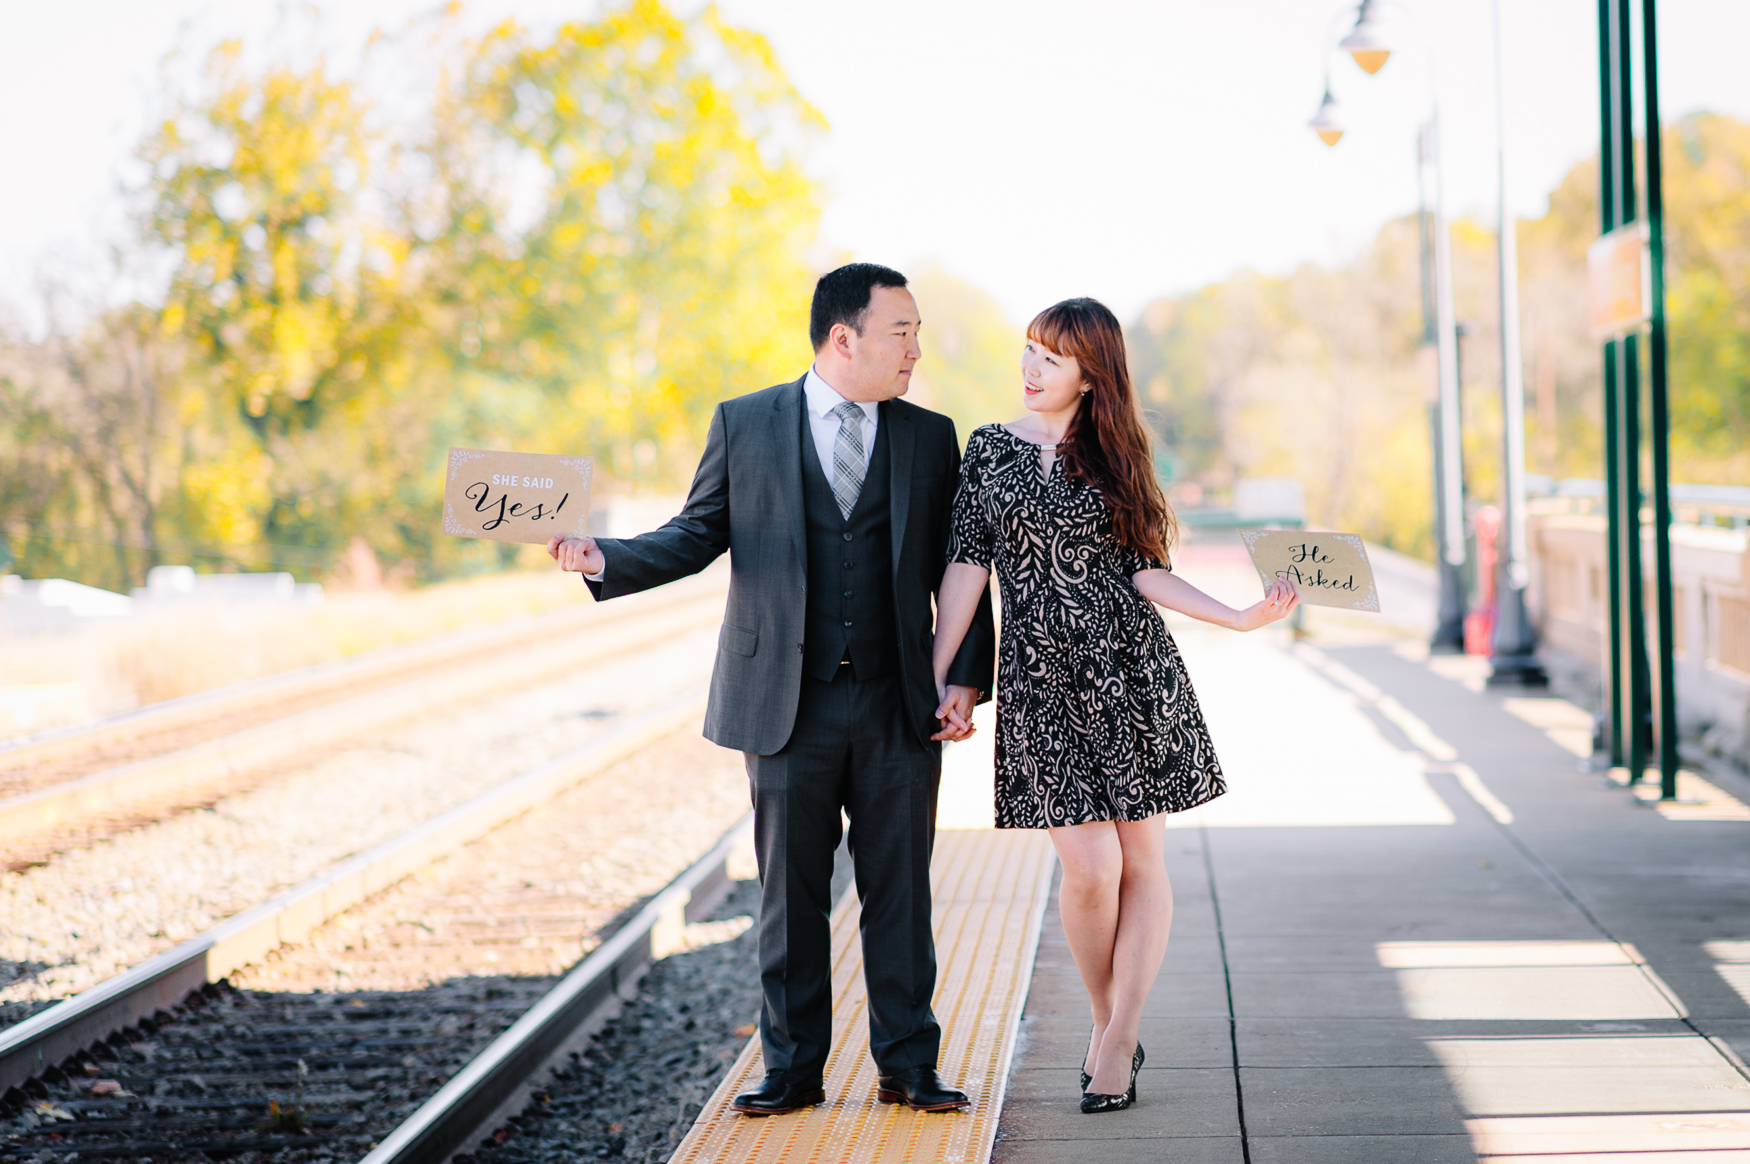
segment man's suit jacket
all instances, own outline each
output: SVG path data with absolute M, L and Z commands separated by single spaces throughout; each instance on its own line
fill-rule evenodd
M 637 592 L 699 572 L 727 550 L 731 556 L 731 583 L 712 681 L 704 735 L 721 746 L 765 756 L 781 751 L 792 733 L 801 690 L 807 585 L 801 442 L 804 436 L 802 379 L 723 402 L 715 410 L 702 457 L 682 513 L 656 531 L 628 539 L 598 538 L 606 563 L 602 581 L 588 584 L 598 600 Z M 880 404 L 880 421 L 889 442 L 891 479 L 892 595 L 897 625 L 901 683 L 909 720 L 925 745 L 938 727 L 932 666 L 933 596 L 944 573 L 952 500 L 958 483 L 959 447 L 951 419 L 896 399 Z M 995 634 L 987 590 L 947 682 L 990 692 L 994 673 Z

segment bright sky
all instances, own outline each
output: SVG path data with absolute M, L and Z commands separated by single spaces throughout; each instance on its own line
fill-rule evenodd
M 833 126 L 814 164 L 828 191 L 823 242 L 834 252 L 905 267 L 930 259 L 994 293 L 1019 322 L 1060 297 L 1092 293 L 1128 317 L 1154 295 L 1193 288 L 1247 266 L 1269 271 L 1350 257 L 1388 219 L 1414 209 L 1414 128 L 1428 104 L 1430 54 L 1409 46 L 1373 79 L 1325 48 L 1341 3 L 1323 0 L 719 0 L 730 21 L 766 33 L 797 86 Z M 199 49 L 225 33 L 259 41 L 274 22 L 275 0 L 0 0 L 0 298 L 23 298 L 43 261 L 85 262 L 116 213 L 115 180 L 139 136 L 161 59 L 189 26 Z M 1567 168 L 1597 147 L 1596 0 L 1504 0 L 1511 194 L 1519 214 L 1541 214 L 1544 196 Z M 1449 208 L 1493 219 L 1495 178 L 1492 37 L 1487 0 L 1406 0 L 1402 5 L 1438 49 Z M 1667 119 L 1700 107 L 1750 118 L 1750 79 L 1740 55 L 1750 40 L 1750 4 L 1740 0 L 1664 0 L 1660 9 L 1662 104 Z M 359 45 L 373 25 L 398 28 L 431 0 L 348 0 L 322 10 L 334 43 Z M 536 27 L 600 8 L 586 0 L 469 0 L 465 10 L 482 23 L 508 14 Z M 1326 60 L 1351 130 L 1336 149 L 1325 148 L 1304 125 L 1318 103 Z

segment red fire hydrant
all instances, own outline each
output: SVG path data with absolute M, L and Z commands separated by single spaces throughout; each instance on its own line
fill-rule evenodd
M 1490 655 L 1497 608 L 1496 591 L 1497 540 L 1501 524 L 1500 510 L 1492 505 L 1484 505 L 1477 510 L 1473 519 L 1477 556 L 1478 603 L 1464 618 L 1465 652 L 1472 655 Z

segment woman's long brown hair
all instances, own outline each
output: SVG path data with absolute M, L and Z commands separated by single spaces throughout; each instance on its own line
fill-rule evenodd
M 1166 563 L 1177 533 L 1177 522 L 1156 478 L 1150 443 L 1129 375 L 1122 330 L 1116 317 L 1102 304 L 1088 297 L 1062 301 L 1040 313 L 1028 326 L 1027 337 L 1059 355 L 1075 359 L 1089 388 L 1058 447 L 1067 476 L 1099 488 L 1113 517 L 1113 533 L 1118 542 Z

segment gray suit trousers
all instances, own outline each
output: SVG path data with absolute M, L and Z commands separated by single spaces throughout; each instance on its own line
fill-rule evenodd
M 937 973 L 932 933 L 929 871 L 940 770 L 940 744 L 922 744 L 907 723 L 898 674 L 860 681 L 843 665 L 831 683 L 804 677 L 794 732 L 784 749 L 768 757 L 747 752 L 762 892 L 758 945 L 762 991 L 761 1032 L 767 1068 L 819 1076 L 831 1046 L 830 884 L 835 850 L 841 837 L 841 807 L 849 819 L 849 843 L 862 910 L 861 928 L 872 1056 L 882 1074 L 909 1067 L 936 1065 L 941 1033 L 930 1005 Z

